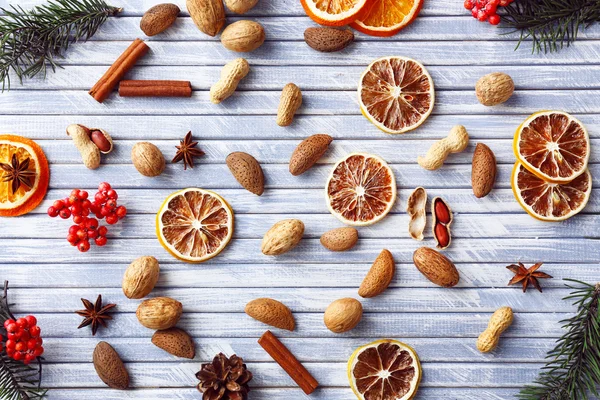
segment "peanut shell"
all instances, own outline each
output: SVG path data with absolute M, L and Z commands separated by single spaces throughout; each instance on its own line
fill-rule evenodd
M 111 388 L 123 390 L 127 389 L 129 385 L 129 375 L 119 355 L 113 347 L 109 344 L 107 342 L 101 341 L 96 346 L 93 353 L 93 364 L 96 371 L 101 380 Z
M 378 296 L 385 291 L 391 282 L 395 274 L 395 264 L 392 254 L 387 249 L 383 249 L 376 259 L 360 286 L 358 293 L 362 298 L 370 298 Z
M 349 331 L 356 327 L 362 318 L 363 310 L 362 304 L 357 300 L 353 298 L 342 298 L 330 304 L 325 311 L 324 316 L 324 323 L 329 330 L 335 333 L 341 333 Z
M 302 221 L 295 219 L 286 219 L 278 222 L 272 226 L 264 236 L 261 247 L 261 251 L 266 255 L 281 255 L 293 249 L 300 241 L 304 232 L 304 225 Z
M 321 158 L 328 148 L 333 139 L 332 137 L 326 134 L 315 134 L 302 141 L 296 148 L 292 154 L 289 165 L 289 170 L 292 175 L 297 176 L 305 172 L 309 169 Z
M 249 154 L 242 152 L 235 152 L 228 155 L 226 159 L 227 166 L 236 180 L 247 190 L 259 196 L 263 194 L 264 190 L 264 176 L 262 168 L 256 159 Z
M 153 335 L 151 340 L 154 345 L 177 357 L 192 359 L 195 357 L 195 346 L 192 338 L 183 330 L 175 327 L 156 331 Z
M 420 241 L 424 239 L 423 233 L 426 226 L 426 213 L 427 193 L 425 189 L 421 187 L 417 187 L 411 194 L 407 202 L 407 213 L 410 218 L 409 225 L 409 233 L 412 238 Z
M 452 287 L 458 284 L 460 278 L 458 271 L 452 262 L 445 256 L 433 249 L 426 247 L 421 247 L 414 252 L 413 257 L 413 262 L 420 272 L 428 279 L 435 284 L 444 287 Z
M 497 168 L 495 155 L 489 147 L 482 143 L 477 143 L 473 156 L 472 163 L 472 187 L 474 195 L 478 198 L 486 197 L 491 191 L 495 183 Z
M 280 99 L 276 122 L 280 127 L 288 126 L 292 123 L 296 112 L 302 103 L 302 94 L 300 88 L 296 85 L 292 83 L 288 83 L 283 89 Z
M 247 20 L 241 20 L 233 23 L 226 27 L 221 36 L 221 42 L 226 49 L 237 52 L 250 52 L 261 46 L 265 40 L 265 32 L 263 26 L 256 22 Z
M 326 248 L 332 251 L 345 251 L 350 249 L 355 246 L 358 240 L 358 232 L 355 228 L 349 227 L 344 227 L 340 228 L 333 229 L 323 234 L 320 239 L 321 244 Z
M 255 319 L 268 325 L 287 330 L 292 331 L 295 329 L 295 322 L 291 310 L 282 303 L 276 300 L 268 298 L 261 298 L 250 301 L 246 306 L 245 309 L 246 314 Z

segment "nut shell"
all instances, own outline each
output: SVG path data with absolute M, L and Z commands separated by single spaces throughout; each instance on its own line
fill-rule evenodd
M 195 357 L 195 346 L 192 339 L 184 330 L 174 327 L 169 329 L 156 331 L 153 335 L 151 340 L 154 345 L 177 357 L 192 359 Z
M 353 42 L 354 38 L 354 34 L 351 30 L 347 29 L 344 30 L 327 27 L 310 27 L 305 30 L 304 35 L 305 42 L 312 48 L 321 52 L 335 52 L 343 49 Z
M 287 330 L 292 331 L 295 329 L 295 322 L 291 310 L 282 303 L 276 300 L 268 298 L 259 298 L 249 302 L 245 308 L 245 313 L 255 319 L 268 325 Z
M 392 254 L 385 248 L 378 256 L 361 284 L 358 293 L 362 298 L 370 298 L 378 296 L 385 291 L 391 282 L 395 274 L 395 264 Z
M 225 0 L 225 4 L 228 9 L 233 12 L 239 14 L 243 14 L 251 9 L 257 4 L 258 0 Z
M 297 176 L 305 172 L 309 169 L 321 158 L 328 148 L 333 139 L 332 137 L 326 134 L 315 134 L 302 141 L 296 148 L 292 154 L 289 165 L 289 170 L 292 175 Z
M 131 263 L 125 271 L 122 283 L 122 288 L 126 297 L 130 299 L 140 299 L 147 296 L 152 291 L 158 280 L 160 270 L 158 260 L 151 256 L 144 256 L 138 258 Z
M 139 173 L 148 177 L 154 177 L 162 174 L 165 168 L 165 160 L 163 155 L 159 148 L 150 142 L 138 142 L 133 146 L 131 154 L 132 162 Z
M 128 388 L 129 384 L 129 375 L 119 355 L 113 347 L 109 344 L 107 342 L 101 341 L 96 346 L 93 353 L 93 362 L 96 372 L 102 381 L 111 388 L 124 390 Z
M 158 297 L 145 300 L 138 306 L 136 313 L 139 322 L 145 327 L 151 329 L 162 330 L 170 328 L 176 325 L 182 314 L 182 304 L 178 301 L 168 297 Z
M 261 46 L 265 40 L 265 32 L 263 26 L 256 22 L 247 20 L 241 20 L 233 23 L 226 27 L 221 36 L 221 42 L 226 49 L 237 52 L 250 52 Z
M 426 247 L 421 247 L 414 252 L 413 257 L 413 262 L 420 272 L 428 279 L 435 284 L 444 287 L 452 287 L 458 284 L 460 278 L 458 271 L 452 262 L 445 256 L 433 249 Z
M 480 103 L 486 106 L 494 106 L 506 102 L 511 97 L 514 92 L 515 87 L 512 78 L 507 74 L 499 72 L 495 72 L 484 76 L 476 83 L 476 95 Z
M 225 22 L 225 12 L 223 2 L 222 0 L 186 0 L 186 5 L 192 19 L 198 28 L 204 33 L 210 36 L 214 37 L 220 32 Z
M 247 190 L 259 196 L 263 194 L 264 190 L 264 176 L 262 168 L 256 159 L 249 154 L 242 152 L 235 152 L 228 155 L 226 159 L 227 166 L 236 180 Z
M 477 143 L 473 156 L 472 163 L 472 187 L 474 195 L 478 198 L 481 198 L 487 196 L 493 188 L 496 178 L 497 169 L 495 156 L 491 149 L 486 145 L 482 143 Z
M 358 233 L 357 229 L 350 227 L 343 227 L 339 228 L 333 229 L 325 233 L 321 236 L 320 241 L 323 246 L 329 250 L 334 251 L 345 251 L 350 249 L 355 246 L 358 240 Z
M 427 192 L 423 187 L 418 187 L 410 195 L 407 202 L 407 213 L 410 218 L 408 231 L 411 237 L 416 240 L 420 241 L 424 239 L 423 233 L 426 226 L 426 214 Z
M 357 300 L 353 298 L 343 298 L 335 301 L 328 306 L 324 314 L 324 323 L 329 330 L 335 333 L 341 333 L 349 331 L 356 327 L 362 318 L 363 311 L 362 304 Z
M 140 22 L 140 29 L 148 36 L 154 36 L 164 31 L 174 23 L 180 11 L 179 7 L 177 5 L 170 3 L 162 3 L 154 6 L 147 10 Z
M 262 242 L 261 249 L 262 253 L 266 255 L 281 255 L 293 249 L 300 241 L 304 232 L 304 225 L 302 221 L 295 219 L 289 219 L 280 221 L 273 225 L 265 235 Z

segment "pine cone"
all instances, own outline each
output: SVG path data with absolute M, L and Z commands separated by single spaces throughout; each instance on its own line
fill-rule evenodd
M 220 353 L 213 359 L 212 363 L 202 364 L 200 371 L 195 374 L 200 381 L 196 388 L 203 394 L 203 400 L 247 400 L 249 389 L 248 384 L 252 379 L 252 373 L 246 369 L 243 359 L 234 355 L 229 358 L 222 353 Z

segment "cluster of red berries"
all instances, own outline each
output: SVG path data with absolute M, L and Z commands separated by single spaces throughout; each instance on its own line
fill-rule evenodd
M 30 364 L 37 357 L 41 356 L 44 352 L 42 345 L 43 341 L 40 336 L 41 330 L 37 323 L 36 317 L 29 315 L 15 320 L 7 319 L 4 323 L 4 327 L 7 333 L 7 340 L 3 344 L 4 337 L 0 334 L 0 351 L 5 349 L 7 356 L 17 361 L 21 361 L 25 364 Z
M 464 5 L 466 9 L 471 10 L 473 17 L 482 22 L 488 21 L 491 25 L 497 25 L 500 23 L 501 19 L 497 13 L 497 9 L 499 6 L 503 7 L 507 6 L 515 0 L 465 0 Z
M 67 237 L 68 242 L 77 247 L 80 252 L 87 252 L 90 248 L 90 241 L 93 240 L 97 246 L 103 246 L 107 244 L 107 234 L 108 230 L 106 226 L 99 226 L 99 220 L 105 219 L 107 224 L 113 225 L 126 216 L 127 212 L 126 207 L 117 205 L 118 194 L 109 183 L 104 182 L 99 184 L 98 191 L 94 197 L 93 201 L 89 199 L 88 192 L 74 188 L 69 197 L 63 200 L 57 200 L 47 210 L 48 215 L 53 218 L 59 216 L 64 219 L 72 217 L 75 224 L 70 227 Z M 93 213 L 96 218 L 90 217 Z

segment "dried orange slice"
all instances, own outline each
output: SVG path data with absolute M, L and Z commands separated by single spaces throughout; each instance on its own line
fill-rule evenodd
M 562 183 L 569 182 L 586 171 L 590 154 L 590 144 L 588 132 L 582 123 L 567 113 L 556 111 L 543 111 L 532 115 L 516 130 L 513 146 L 517 159 L 531 172 L 547 181 Z
M 164 202 L 157 214 L 156 223 L 157 234 L 159 241 L 164 248 L 175 257 L 186 262 L 199 263 L 209 260 L 219 254 L 227 245 L 231 239 L 233 232 L 233 211 L 224 199 L 216 193 L 198 188 L 189 188 L 171 194 Z
M 363 400 L 408 400 L 414 398 L 420 383 L 422 372 L 418 355 L 410 346 L 395 340 L 385 339 L 368 344 L 357 349 L 350 358 L 348 364 L 348 376 L 351 387 L 358 399 Z
M 368 35 L 382 37 L 387 37 L 392 36 L 411 23 L 418 16 L 423 4 L 423 0 L 396 0 L 392 1 L 380 0 L 369 0 L 360 17 L 353 22 L 350 26 L 359 31 Z
M 395 56 L 381 58 L 372 62 L 360 78 L 358 89 L 358 97 L 362 113 L 381 130 L 392 134 L 403 133 L 414 129 L 421 125 L 428 117 L 432 111 L 435 98 L 433 81 L 427 70 L 421 63 L 406 57 Z
M 49 166 L 45 154 L 38 144 L 31 140 L 23 137 L 12 135 L 0 135 L 0 216 L 5 217 L 19 216 L 30 212 L 41 203 L 47 191 L 49 182 Z
M 326 187 L 326 194 L 327 204 L 330 212 L 343 222 L 350 225 L 359 226 L 371 225 L 383 219 L 391 209 L 396 199 L 396 184 L 394 175 L 387 163 L 377 156 L 361 153 L 354 153 L 337 162 L 328 180 Z
M 511 180 L 513 192 L 517 200 L 527 213 L 537 219 L 547 221 L 561 221 L 569 218 L 577 214 L 587 205 L 592 189 L 592 177 L 587 169 L 571 182 L 565 184 L 551 183 L 540 178 L 525 168 L 523 164 L 517 162 L 514 167 Z
M 319 24 L 329 26 L 341 26 L 346 25 L 355 20 L 360 15 L 368 0 L 301 0 L 302 6 L 309 17 Z

